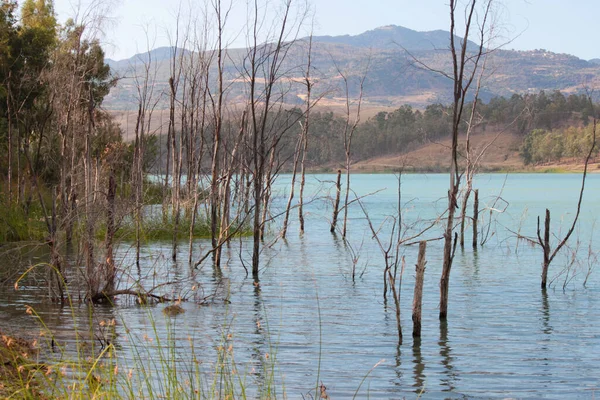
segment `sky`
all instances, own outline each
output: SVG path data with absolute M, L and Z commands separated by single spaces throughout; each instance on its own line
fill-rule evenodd
M 600 13 L 600 0 L 499 0 L 496 5 L 497 25 L 506 49 L 524 50 L 543 49 L 559 53 L 568 53 L 583 59 L 600 58 L 600 48 L 597 41 L 600 31 L 598 20 Z M 60 22 L 77 15 L 81 16 L 92 1 L 100 4 L 106 9 L 103 13 L 107 18 L 102 39 L 108 57 L 117 60 L 128 58 L 147 49 L 170 45 L 167 29 L 172 31 L 180 0 L 53 0 Z M 354 35 L 385 25 L 399 25 L 418 31 L 449 30 L 448 0 L 308 0 L 315 17 L 313 30 L 315 35 Z M 246 0 L 223 0 L 224 4 L 233 3 L 228 24 L 230 31 L 236 33 L 228 36 L 232 47 L 244 47 L 245 41 L 237 32 L 241 31 L 246 21 Z M 186 5 L 190 4 L 198 11 L 205 0 L 182 0 Z M 301 36 L 307 35 L 310 29 L 307 25 Z M 270 0 L 274 5 L 282 0 Z

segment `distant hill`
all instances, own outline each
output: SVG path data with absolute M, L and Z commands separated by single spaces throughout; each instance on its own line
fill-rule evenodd
M 319 43 L 333 43 L 365 48 L 401 50 L 413 51 L 447 49 L 449 45 L 449 32 L 440 30 L 425 32 L 420 32 L 403 27 L 393 25 L 389 25 L 367 31 L 361 34 L 353 36 L 348 35 L 338 36 L 317 36 L 313 37 L 313 41 Z M 469 45 L 473 47 L 477 45 L 470 41 Z
M 325 95 L 321 103 L 334 106 L 342 104 L 339 75 L 333 61 L 349 77 L 351 97 L 357 94 L 357 80 L 368 69 L 364 90 L 365 105 L 373 107 L 396 107 L 406 103 L 419 107 L 436 102 L 450 102 L 451 82 L 440 75 L 423 68 L 421 64 L 426 65 L 432 69 L 451 72 L 451 61 L 448 49 L 449 32 L 444 31 L 418 32 L 403 27 L 390 25 L 352 36 L 317 36 L 313 38 L 312 76 L 315 80 L 315 90 Z M 600 87 L 600 59 L 585 61 L 574 56 L 541 50 L 522 51 L 500 50 L 491 54 L 487 64 L 487 76 L 481 95 L 485 100 L 497 95 L 510 96 L 515 93 L 536 93 L 542 90 L 560 90 L 567 94 L 584 92 L 586 85 Z M 136 85 L 133 77 L 141 71 L 141 62 L 148 59 L 147 52 L 122 61 L 107 61 L 116 75 L 123 77 L 105 100 L 105 107 L 114 110 L 128 110 L 136 108 Z M 290 52 L 285 65 L 290 85 L 284 100 L 291 105 L 301 105 L 305 87 L 299 83 L 305 67 L 306 39 L 297 41 Z M 243 101 L 245 87 L 239 75 L 240 66 L 247 49 L 233 49 L 228 51 L 228 62 L 225 75 L 228 82 L 228 101 Z M 174 49 L 163 47 L 151 51 L 150 55 L 156 72 L 155 93 L 166 92 L 169 76 L 169 60 Z M 166 97 L 164 103 L 159 103 L 158 108 L 166 106 Z M 470 48 L 476 45 L 470 41 Z

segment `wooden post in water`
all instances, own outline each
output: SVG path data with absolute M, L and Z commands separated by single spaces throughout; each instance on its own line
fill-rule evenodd
M 418 261 L 416 265 L 416 273 L 414 293 L 413 304 L 413 312 L 412 316 L 413 326 L 413 338 L 421 338 L 421 325 L 422 303 L 423 286 L 425 267 L 426 264 L 425 257 L 427 241 L 421 241 L 419 245 Z
M 477 188 L 474 192 L 474 196 L 473 217 L 473 234 L 472 245 L 474 249 L 477 248 L 478 240 L 478 229 L 477 225 L 478 223 L 478 219 L 479 197 L 478 190 Z

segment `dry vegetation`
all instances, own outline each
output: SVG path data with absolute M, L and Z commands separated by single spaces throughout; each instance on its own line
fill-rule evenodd
M 475 152 L 493 141 L 491 146 L 481 159 L 480 172 L 582 172 L 584 168 L 584 161 L 580 158 L 565 158 L 558 162 L 545 163 L 536 165 L 525 166 L 519 154 L 519 148 L 523 140 L 522 136 L 512 133 L 503 133 L 496 138 L 498 132 L 490 131 L 472 136 L 472 145 Z M 427 143 L 412 151 L 402 154 L 391 155 L 374 158 L 358 162 L 353 165 L 353 171 L 362 173 L 387 172 L 403 167 L 407 170 L 430 172 L 441 172 L 447 170 L 450 159 L 450 138 L 434 142 Z M 589 163 L 590 172 L 600 172 L 600 160 L 596 159 Z M 464 136 L 458 140 L 464 142 Z

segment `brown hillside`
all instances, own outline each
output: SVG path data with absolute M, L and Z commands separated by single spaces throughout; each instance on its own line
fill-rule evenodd
M 480 167 L 480 172 L 491 171 L 511 171 L 544 172 L 548 171 L 565 172 L 579 172 L 583 171 L 584 164 L 582 159 L 564 159 L 558 162 L 532 166 L 525 166 L 519 154 L 519 147 L 522 140 L 521 136 L 508 132 L 499 133 L 491 130 L 486 132 L 473 135 L 471 139 L 473 154 L 479 154 L 486 146 L 487 149 L 481 158 Z M 450 163 L 450 150 L 451 140 L 449 138 L 438 142 L 432 142 L 421 146 L 415 150 L 402 154 L 378 157 L 358 162 L 352 166 L 353 172 L 380 172 L 396 170 L 404 166 L 407 171 L 423 171 L 442 172 L 448 170 Z M 600 160 L 594 158 L 588 167 L 589 172 L 600 172 Z M 465 136 L 459 137 L 459 145 L 464 148 Z M 464 156 L 461 161 L 464 163 Z
M 359 162 L 353 165 L 354 170 L 358 172 L 393 170 L 404 166 L 408 170 L 431 171 L 446 171 L 450 163 L 450 152 L 451 140 L 449 138 L 436 142 L 431 142 L 421 146 L 413 151 L 403 154 L 379 157 Z M 472 154 L 477 155 L 486 149 L 481 157 L 480 169 L 485 170 L 515 170 L 524 168 L 523 163 L 519 155 L 519 147 L 522 140 L 520 136 L 506 132 L 500 133 L 492 131 L 473 135 L 471 139 Z M 464 149 L 465 136 L 459 137 L 459 145 Z

